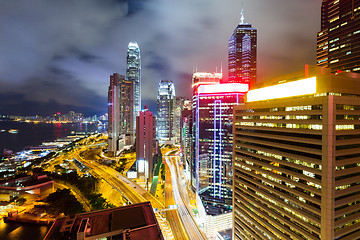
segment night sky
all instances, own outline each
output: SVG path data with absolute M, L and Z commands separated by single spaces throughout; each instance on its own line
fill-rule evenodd
M 109 75 L 115 72 L 125 75 L 126 54 L 127 46 L 130 41 L 137 41 L 141 50 L 142 66 L 142 104 L 150 104 L 150 110 L 156 110 L 156 97 L 158 82 L 163 79 L 169 79 L 175 82 L 176 96 L 191 96 L 191 75 L 195 67 L 199 71 L 214 72 L 223 65 L 223 71 L 227 72 L 227 55 L 228 39 L 239 22 L 243 5 L 246 21 L 258 29 L 258 81 L 262 81 L 303 69 L 305 64 L 316 64 L 316 34 L 320 28 L 320 14 L 321 0 L 86 0 L 64 0 L 60 1 L 42 0 L 1 0 L 0 5 L 0 114 L 31 115 L 73 111 L 88 113 L 105 113 L 107 104 L 107 90 L 109 83 Z

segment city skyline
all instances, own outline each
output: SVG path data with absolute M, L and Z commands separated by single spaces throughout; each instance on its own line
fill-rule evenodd
M 203 71 L 214 72 L 222 66 L 224 73 L 227 68 L 227 41 L 231 34 L 234 25 L 240 22 L 242 3 L 230 0 L 227 4 L 210 1 L 193 4 L 189 1 L 167 3 L 162 0 L 144 1 L 110 1 L 100 4 L 94 1 L 78 2 L 73 6 L 63 2 L 53 6 L 39 0 L 30 5 L 26 2 L 21 2 L 15 6 L 14 3 L 1 3 L 2 15 L 4 20 L 0 27 L 4 37 L 0 42 L 2 62 L 0 82 L 1 101 L 0 112 L 4 114 L 47 114 L 51 111 L 64 112 L 71 110 L 82 112 L 106 112 L 106 92 L 108 76 L 114 72 L 125 74 L 125 60 L 128 41 L 137 41 L 142 48 L 143 76 L 142 90 L 144 103 L 149 105 L 150 110 L 155 110 L 157 82 L 163 79 L 171 79 L 175 84 L 179 96 L 190 96 L 192 90 L 181 82 L 190 81 L 193 68 Z M 245 20 L 258 29 L 258 75 L 260 81 L 301 69 L 304 63 L 316 64 L 316 53 L 310 49 L 316 49 L 316 33 L 320 28 L 320 11 L 321 1 L 311 1 L 290 3 L 284 0 L 264 1 L 244 1 Z M 276 32 L 270 32 L 269 24 L 276 25 Z

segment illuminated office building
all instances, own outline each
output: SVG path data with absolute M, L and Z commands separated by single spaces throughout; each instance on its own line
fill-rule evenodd
M 193 154 L 192 156 L 193 151 L 192 142 L 192 101 L 187 99 L 184 99 L 183 105 L 181 113 L 181 126 L 180 143 L 182 152 L 182 162 L 183 162 L 187 179 L 190 179 L 192 169 L 191 166 L 192 161 L 191 161 Z
M 133 123 L 134 121 L 133 126 L 137 125 L 136 124 L 136 118 L 141 110 L 141 65 L 140 50 L 138 44 L 135 42 L 130 42 L 128 46 L 127 53 L 126 75 L 126 80 L 129 81 L 133 82 Z
M 222 80 L 222 73 L 211 73 L 201 72 L 197 72 L 193 74 L 192 79 L 192 85 L 193 89 L 196 89 L 197 86 L 201 84 L 219 84 Z
M 323 0 L 321 11 L 321 30 L 317 35 L 317 65 L 330 68 L 334 72 L 340 71 L 351 72 L 360 72 L 360 1 L 356 0 Z
M 194 168 L 193 175 L 195 187 L 202 201 L 208 215 L 218 215 L 231 211 L 232 199 L 232 130 L 233 106 L 242 102 L 244 93 L 248 90 L 248 84 L 232 83 L 222 84 L 214 83 L 209 84 L 200 84 L 194 85 L 193 106 L 193 118 L 194 162 Z
M 162 143 L 170 143 L 174 141 L 175 132 L 174 125 L 175 103 L 175 88 L 173 82 L 169 80 L 161 80 L 158 87 L 157 104 L 157 136 L 158 140 Z
M 228 78 L 227 82 L 236 83 L 244 83 L 252 85 L 256 83 L 256 73 L 257 51 L 257 30 L 251 26 L 251 24 L 244 22 L 243 10 L 242 10 L 240 23 L 238 25 L 235 29 L 229 40 L 228 65 Z
M 192 137 L 192 149 L 196 148 L 195 147 L 195 138 L 196 138 L 194 130 L 195 129 L 195 125 L 194 121 L 196 113 L 196 103 L 198 103 L 194 100 L 197 99 L 197 88 L 201 85 L 206 85 L 219 84 L 222 80 L 222 73 L 213 73 L 199 72 L 195 72 L 197 73 L 193 73 L 192 80 L 192 88 L 193 92 L 192 107 L 191 106 L 192 112 L 192 117 L 188 120 L 191 120 L 191 124 L 194 125 L 191 127 Z M 197 178 L 198 168 L 197 168 L 195 151 L 191 151 L 193 152 L 193 156 L 191 158 L 191 185 L 195 190 L 198 189 Z
M 119 79 L 123 78 L 125 77 L 119 74 L 115 73 L 114 74 L 110 76 L 110 85 L 108 91 L 108 152 L 114 156 L 119 149 L 118 143 L 119 145 L 120 125 L 120 90 Z
M 185 99 L 184 97 L 177 97 L 175 98 L 174 113 L 174 143 L 180 143 L 181 135 L 181 128 L 182 124 L 181 119 L 182 115 L 182 111 L 184 107 L 184 103 Z
M 155 117 L 152 112 L 148 111 L 149 110 L 145 110 L 140 112 L 136 120 L 137 125 L 136 128 L 136 157 L 137 163 L 138 177 L 142 176 L 146 179 L 151 180 L 154 167 L 153 156 L 155 154 L 156 140 L 156 122 Z
M 120 133 L 123 137 L 124 143 L 126 145 L 132 145 L 134 140 L 134 124 L 133 116 L 134 118 L 133 110 L 134 106 L 133 101 L 134 101 L 133 94 L 133 87 L 134 85 L 132 81 L 126 80 L 124 76 L 120 75 L 119 81 L 120 91 Z
M 340 73 L 332 76 L 329 69 L 321 68 L 311 69 L 308 65 L 304 75 L 287 76 L 286 80 L 247 92 L 245 104 L 234 107 L 234 187 L 233 191 L 234 239 L 339 239 L 344 240 L 357 239 L 360 235 L 360 181 L 360 75 L 353 73 Z

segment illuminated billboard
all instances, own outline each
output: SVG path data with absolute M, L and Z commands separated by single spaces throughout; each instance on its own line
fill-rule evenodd
M 287 97 L 298 96 L 310 94 L 316 94 L 316 77 L 311 77 L 313 78 L 309 78 L 301 80 L 290 82 L 262 88 L 253 90 L 250 90 L 247 94 L 247 102 L 251 102 L 271 99 L 275 99 Z
M 198 94 L 202 94 L 207 93 L 205 94 L 214 93 L 225 93 L 242 92 L 246 92 L 249 90 L 249 86 L 248 84 L 234 83 L 225 83 L 227 84 L 222 84 L 204 85 L 200 85 L 198 89 Z

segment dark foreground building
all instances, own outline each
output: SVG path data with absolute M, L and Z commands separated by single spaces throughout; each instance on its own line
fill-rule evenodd
M 126 206 L 78 214 L 72 218 L 68 217 L 59 219 L 54 223 L 45 237 L 44 240 L 93 240 L 98 239 L 121 240 L 162 240 L 164 239 L 157 221 L 149 201 L 143 203 L 135 204 Z

